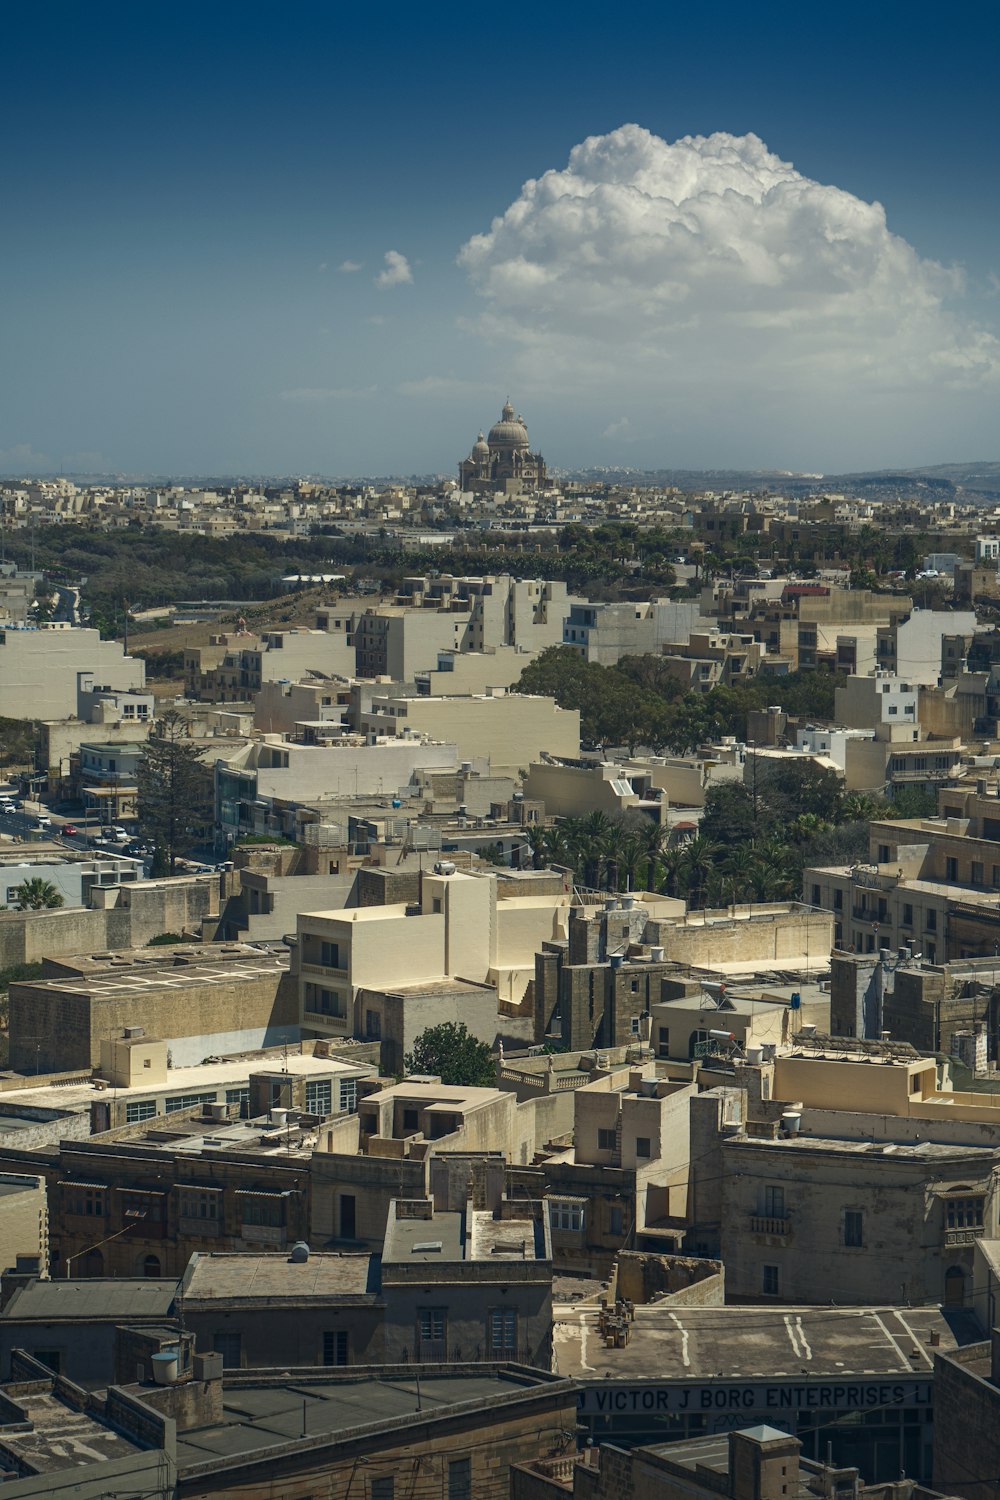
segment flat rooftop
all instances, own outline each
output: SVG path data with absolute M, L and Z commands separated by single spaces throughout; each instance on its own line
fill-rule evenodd
M 885 1159 L 889 1161 L 916 1162 L 932 1160 L 940 1163 L 950 1159 L 968 1166 L 970 1162 L 978 1169 L 988 1173 L 997 1156 L 997 1147 L 992 1145 L 946 1143 L 927 1140 L 911 1143 L 888 1140 L 854 1139 L 815 1135 L 803 1132 L 774 1140 L 763 1137 L 733 1136 L 722 1141 L 723 1149 L 765 1148 L 815 1151 Z M 926 1127 L 933 1128 L 933 1124 L 928 1118 Z
M 220 1464 L 287 1445 L 301 1451 L 303 1444 L 322 1436 L 335 1441 L 340 1435 L 365 1429 L 376 1432 L 392 1421 L 446 1414 L 449 1408 L 475 1406 L 486 1408 L 499 1398 L 528 1392 L 532 1386 L 531 1380 L 501 1371 L 478 1374 L 466 1369 L 454 1375 L 421 1375 L 417 1378 L 391 1373 L 391 1367 L 383 1376 L 331 1381 L 293 1380 L 279 1386 L 237 1382 L 226 1386 L 222 1422 L 177 1433 L 177 1462 L 179 1471 L 205 1464 Z M 125 1390 L 141 1399 L 143 1387 L 131 1386 Z
M 456 1211 L 434 1212 L 433 1218 L 395 1218 L 387 1227 L 383 1251 L 383 1263 L 443 1262 L 456 1262 L 464 1259 L 463 1213 Z
M 186 1305 L 219 1300 L 253 1302 L 291 1299 L 295 1304 L 332 1298 L 366 1296 L 371 1290 L 373 1257 L 367 1254 L 324 1253 L 310 1253 L 308 1261 L 295 1263 L 286 1254 L 200 1254 L 192 1262 L 185 1276 L 184 1299 Z
M 289 950 L 281 941 L 267 943 L 226 942 L 218 943 L 183 943 L 131 949 L 104 950 L 88 954 L 57 956 L 44 960 L 55 977 L 99 975 L 129 967 L 147 971 L 172 969 L 190 966 L 192 962 L 205 963 L 259 958 L 263 955 L 286 954 Z
M 376 1075 L 378 1069 L 360 1059 L 354 1063 L 341 1058 L 301 1054 L 289 1047 L 286 1056 L 282 1050 L 266 1050 L 188 1067 L 168 1069 L 166 1081 L 159 1083 L 144 1082 L 126 1086 L 108 1086 L 103 1092 L 95 1089 L 92 1082 L 34 1087 L 13 1088 L 0 1090 L 0 1104 L 65 1113 L 82 1113 L 100 1098 L 134 1099 L 187 1094 L 247 1083 L 250 1074 L 282 1074 L 313 1079 Z M 0 1112 L 0 1133 L 7 1129 L 12 1117 Z M 39 1121 L 25 1114 L 21 1128 Z M 158 1039 L 146 1036 L 138 1040 L 146 1043 Z M 0 1080 L 12 1076 L 0 1073 Z
M 654 1454 L 667 1464 L 688 1471 L 693 1475 L 705 1469 L 724 1478 L 729 1475 L 730 1459 L 729 1433 L 689 1439 L 685 1441 L 658 1444 L 643 1450 Z M 776 1440 L 788 1441 L 788 1434 L 766 1425 L 757 1425 L 735 1430 L 744 1432 L 760 1441 Z M 788 1488 L 787 1493 L 794 1497 L 812 1496 L 813 1492 L 808 1483 L 808 1470 L 800 1475 L 798 1484 L 794 1489 Z
M 136 1445 L 87 1413 L 77 1410 L 48 1391 L 16 1396 L 12 1401 L 21 1409 L 25 1421 L 32 1424 L 30 1431 L 0 1430 L 0 1451 L 13 1456 L 26 1466 L 29 1473 L 45 1474 L 130 1456 L 140 1451 Z
M 0 1320 L 20 1322 L 26 1320 L 52 1321 L 63 1319 L 86 1321 L 109 1319 L 129 1321 L 138 1318 L 164 1318 L 170 1314 L 178 1286 L 174 1279 L 76 1279 L 65 1280 L 34 1280 L 18 1289 L 0 1313 Z
M 555 1306 L 553 1335 L 554 1367 L 560 1375 L 581 1379 L 664 1380 L 701 1380 L 724 1376 L 745 1379 L 809 1375 L 842 1377 L 859 1375 L 931 1377 L 933 1367 L 930 1333 L 937 1332 L 942 1352 L 959 1346 L 952 1324 L 963 1332 L 962 1343 L 983 1338 L 972 1313 L 946 1319 L 939 1308 L 864 1308 L 732 1306 L 710 1309 L 637 1306 L 627 1346 L 607 1349 L 598 1332 L 598 1311 L 577 1303 Z
M 161 968 L 146 969 L 124 965 L 99 974 L 46 978 L 28 982 L 26 987 L 39 993 L 50 992 L 89 996 L 95 1000 L 111 1000 L 150 992 L 174 989 L 179 991 L 201 986 L 210 986 L 229 983 L 238 978 L 240 982 L 258 978 L 276 977 L 288 969 L 288 955 L 268 955 L 257 953 L 207 961 L 192 960 Z

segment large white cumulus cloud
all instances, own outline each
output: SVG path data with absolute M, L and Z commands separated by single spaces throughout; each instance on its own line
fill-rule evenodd
M 460 263 L 488 305 L 479 329 L 520 346 L 523 367 L 574 381 L 635 390 L 704 389 L 706 384 L 756 377 L 771 391 L 833 390 L 896 393 L 919 389 L 992 385 L 1000 371 L 1000 347 L 993 335 L 963 317 L 961 274 L 920 257 L 909 243 L 889 231 L 882 206 L 805 178 L 754 135 L 686 137 L 671 144 L 637 125 L 625 125 L 608 135 L 591 137 L 572 149 L 567 166 L 526 183 L 515 203 L 461 248 Z

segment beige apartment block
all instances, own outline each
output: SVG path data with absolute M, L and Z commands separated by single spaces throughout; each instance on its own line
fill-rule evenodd
M 635 1173 L 634 1227 L 637 1235 L 658 1232 L 668 1220 L 685 1213 L 689 1189 L 690 1141 L 690 1100 L 698 1085 L 663 1075 L 661 1064 L 649 1062 L 613 1071 L 574 1091 L 573 1161 L 582 1166 L 618 1168 Z
M 49 623 L 38 627 L 0 627 L 0 699 L 6 717 L 53 720 L 70 718 L 76 715 L 80 674 L 92 675 L 94 682 L 110 689 L 142 691 L 145 684 L 145 668 L 142 659 L 127 657 L 117 641 L 103 641 L 96 629 Z
M 264 681 L 254 700 L 253 727 L 264 734 L 290 735 L 301 732 L 302 726 L 340 725 L 350 704 L 350 685 L 340 677 L 317 674 L 293 680 Z
M 644 798 L 637 792 L 624 767 L 613 763 L 589 766 L 545 760 L 532 762 L 523 781 L 523 790 L 527 799 L 544 803 L 546 817 L 584 817 L 593 812 L 602 812 L 610 817 L 616 817 L 634 809 L 642 811 L 653 810 L 658 823 L 667 799 L 658 799 L 654 806 L 651 798 Z M 644 799 L 648 806 L 642 807 Z
M 538 653 L 522 647 L 496 646 L 483 651 L 448 651 L 440 653 L 436 668 L 417 674 L 415 680 L 418 693 L 426 697 L 481 695 L 496 689 L 506 689 L 516 683 Z
M 870 829 L 869 864 L 808 868 L 803 873 L 803 896 L 813 904 L 834 911 L 834 946 L 860 953 L 886 948 L 918 948 L 930 963 L 994 953 L 999 936 L 996 892 L 1000 887 L 1000 826 L 988 815 L 990 798 L 975 801 L 975 816 L 950 816 L 964 811 L 967 802 L 949 787 L 940 792 L 942 812 L 950 814 L 936 818 L 872 822 Z
M 479 696 L 436 698 L 374 696 L 371 710 L 363 716 L 362 728 L 377 735 L 412 733 L 435 738 L 457 745 L 459 760 L 489 759 L 492 772 L 516 776 L 544 751 L 556 757 L 578 757 L 580 746 L 580 711 L 559 708 L 551 698 L 511 694 L 496 694 Z
M 570 895 L 562 890 L 538 896 L 505 896 L 494 876 L 442 870 L 422 874 L 418 910 L 404 904 L 357 908 L 335 913 L 302 913 L 298 920 L 297 967 L 302 1023 L 310 1036 L 350 1036 L 358 1025 L 355 1003 L 361 990 L 382 991 L 448 978 L 495 984 L 502 999 L 518 1005 L 534 973 L 535 953 L 544 943 L 565 934 Z

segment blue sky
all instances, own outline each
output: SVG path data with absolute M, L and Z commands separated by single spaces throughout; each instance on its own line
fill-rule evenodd
M 57 4 L 6 13 L 0 289 L 0 473 L 77 469 L 184 474 L 450 472 L 510 393 L 550 464 L 784 467 L 819 471 L 997 457 L 1000 118 L 993 102 L 998 21 L 994 4 L 805 7 L 800 4 L 462 6 L 189 4 Z

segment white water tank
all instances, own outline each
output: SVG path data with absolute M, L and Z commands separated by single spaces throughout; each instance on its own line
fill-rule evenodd
M 763 1059 L 763 1048 L 759 1045 L 755 1045 L 747 1048 L 746 1058 L 748 1063 L 755 1066 L 760 1065 Z
M 151 1357 L 151 1361 L 154 1383 L 161 1385 L 168 1385 L 176 1383 L 178 1377 L 179 1361 L 178 1350 L 176 1346 L 156 1353 Z
M 650 950 L 650 960 L 654 963 L 660 963 L 664 961 L 664 946 L 653 946 Z
M 281 1128 L 285 1127 L 287 1122 L 288 1110 L 285 1108 L 275 1107 L 270 1110 L 269 1117 L 270 1123 L 274 1126 Z

